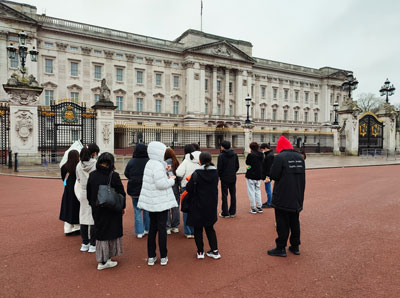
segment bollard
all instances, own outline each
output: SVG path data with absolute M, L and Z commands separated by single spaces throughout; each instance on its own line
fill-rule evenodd
M 11 169 L 12 169 L 12 152 L 10 149 L 8 152 L 9 157 L 8 164 L 8 168 Z
M 14 172 L 18 172 L 18 153 L 15 153 L 14 164 Z

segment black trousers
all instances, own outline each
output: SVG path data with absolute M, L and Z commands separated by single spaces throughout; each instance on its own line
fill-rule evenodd
M 148 255 L 149 258 L 152 258 L 156 256 L 156 235 L 158 231 L 158 242 L 160 253 L 161 258 L 167 257 L 167 238 L 166 225 L 168 217 L 168 210 L 160 212 L 149 212 L 150 220 L 150 227 L 147 241 Z
M 227 216 L 236 214 L 236 181 L 228 183 L 222 180 L 221 181 L 222 202 L 222 215 Z M 228 209 L 228 201 L 227 203 L 228 189 L 230 194 L 231 200 L 229 210 Z
M 95 225 L 80 225 L 80 229 L 81 233 L 82 243 L 86 245 L 90 243 L 90 245 L 95 246 L 96 246 L 96 232 Z M 90 226 L 90 241 L 88 231 Z
M 275 213 L 276 227 L 278 236 L 275 241 L 278 248 L 285 248 L 287 244 L 288 236 L 290 231 L 290 243 L 292 246 L 296 246 L 300 245 L 300 231 L 299 212 L 290 212 L 282 210 L 275 209 Z
M 200 252 L 204 252 L 203 233 L 203 227 L 205 231 L 207 236 L 207 237 L 211 250 L 218 250 L 217 240 L 216 233 L 213 227 L 214 226 L 202 227 L 204 226 L 200 227 L 194 227 L 194 232 L 195 242 L 197 247 L 197 251 Z

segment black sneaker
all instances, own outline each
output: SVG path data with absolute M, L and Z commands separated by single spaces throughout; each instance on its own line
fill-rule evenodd
M 271 204 L 270 206 L 267 202 L 262 204 L 262 208 L 266 209 L 267 208 L 272 208 Z
M 230 218 L 235 218 L 236 216 L 236 214 L 230 214 Z
M 289 246 L 289 252 L 290 250 L 293 254 L 297 255 L 301 255 L 300 254 L 299 246 Z
M 263 213 L 263 212 L 262 208 L 258 207 L 257 209 L 257 213 Z
M 228 218 L 231 216 L 229 215 L 225 215 L 221 212 L 220 214 L 219 212 L 219 216 L 222 218 Z
M 217 251 L 213 251 L 211 250 L 206 253 L 207 256 L 212 258 L 215 259 L 219 259 L 221 258 L 221 254 L 220 256 L 218 249 Z
M 271 250 L 268 250 L 268 255 L 273 256 L 285 257 L 287 256 L 285 248 L 275 248 Z
M 257 209 L 253 208 L 250 209 L 252 210 L 248 211 L 252 214 L 257 214 Z

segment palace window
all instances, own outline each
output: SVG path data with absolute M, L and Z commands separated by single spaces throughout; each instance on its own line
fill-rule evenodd
M 314 113 L 314 122 L 318 122 L 318 113 Z
M 122 82 L 123 80 L 123 69 L 121 68 L 117 68 L 116 71 L 116 81 L 118 82 Z
M 277 88 L 273 88 L 273 99 L 277 99 L 277 95 L 278 89 Z
M 161 100 L 158 100 L 157 98 L 156 102 L 156 106 L 155 107 L 156 113 L 161 113 Z
M 70 63 L 71 69 L 71 76 L 76 76 L 74 77 L 78 76 L 78 63 L 76 62 L 72 62 Z
M 99 96 L 101 96 L 99 94 L 95 94 L 94 97 L 94 101 L 95 105 L 99 100 Z
M 53 47 L 53 43 L 49 42 L 44 42 L 44 46 L 47 47 Z
M 102 51 L 98 50 L 94 50 L 94 54 L 97 55 L 101 55 L 102 53 Z
M 45 105 L 48 105 L 46 106 L 50 105 L 51 101 L 54 100 L 54 91 L 52 90 L 45 90 Z
M 217 91 L 220 92 L 221 90 L 221 81 L 219 80 L 217 80 Z
M 221 115 L 221 104 L 218 104 L 217 107 L 217 115 Z
M 161 81 L 162 75 L 158 73 L 156 75 L 156 86 L 161 86 Z
M 309 97 L 309 93 L 307 92 L 305 92 L 305 103 L 308 103 Z
M 174 101 L 173 104 L 173 114 L 179 114 L 179 103 L 178 101 Z
M 265 98 L 266 89 L 267 88 L 263 86 L 262 88 L 261 86 L 261 97 L 264 98 Z
M 53 59 L 45 59 L 45 72 L 47 73 L 51 73 L 52 75 L 53 71 Z
M 295 101 L 297 102 L 299 99 L 299 91 L 295 91 Z
M 231 105 L 233 104 L 229 105 L 229 115 L 232 116 L 233 116 L 233 105 Z
M 307 122 L 308 122 L 308 112 L 304 112 L 304 121 Z
M 70 46 L 71 51 L 78 51 L 78 47 L 72 46 Z
M 173 79 L 173 87 L 175 88 L 179 88 L 179 76 L 174 76 Z
M 231 82 L 229 82 L 229 93 L 232 93 L 233 91 L 233 83 Z
M 205 91 L 208 91 L 208 79 L 205 79 Z
M 71 98 L 76 101 L 80 100 L 79 99 L 79 93 L 77 92 L 71 92 L 70 95 L 71 93 Z
M 275 120 L 273 121 L 277 120 L 277 110 L 275 109 L 273 109 L 272 114 L 272 120 Z
M 315 93 L 315 105 L 318 105 L 318 93 Z
M 94 75 L 96 79 L 101 79 L 102 73 L 102 67 L 99 65 L 95 65 L 94 68 Z
M 333 105 L 334 98 L 334 94 L 331 94 L 330 97 L 330 104 Z
M 121 96 L 117 96 L 116 99 L 117 110 L 122 111 L 123 109 L 123 97 Z
M 286 110 L 284 110 L 284 121 L 287 121 L 288 119 L 288 111 Z
M 294 111 L 294 120 L 297 121 L 298 121 L 298 111 Z
M 19 57 L 18 53 L 15 53 L 15 54 L 14 58 L 10 60 L 10 68 L 18 68 L 19 62 Z
M 136 74 L 137 80 L 137 84 L 143 84 L 143 71 L 137 71 Z
M 289 91 L 290 90 L 286 89 L 284 91 L 284 99 L 287 100 L 288 100 L 288 97 Z
M 137 112 L 143 112 L 143 98 L 137 98 L 136 103 L 136 108 Z
M 209 114 L 208 107 L 208 103 L 205 103 L 205 113 L 206 115 Z
M 265 117 L 265 108 L 261 108 L 261 116 L 260 114 L 261 119 L 263 119 L 264 121 Z

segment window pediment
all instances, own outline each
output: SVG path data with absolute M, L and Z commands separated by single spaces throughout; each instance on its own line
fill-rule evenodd
M 134 95 L 137 97 L 145 97 L 146 95 L 147 94 L 142 91 L 137 91 L 139 92 L 135 92 Z
M 160 99 L 164 98 L 164 95 L 161 93 L 157 93 L 153 95 L 155 99 L 156 98 L 160 98 Z
M 57 86 L 58 85 L 52 82 L 49 81 L 40 85 L 45 88 L 56 88 Z
M 182 97 L 180 95 L 176 94 L 177 95 L 171 96 L 171 99 L 176 100 L 182 100 Z
M 81 88 L 80 86 L 76 84 L 72 84 L 72 85 L 67 86 L 67 89 L 72 90 L 76 90 L 80 91 L 82 90 L 82 86 Z
M 112 91 L 116 94 L 124 94 L 125 96 L 126 92 L 126 91 L 120 88 L 121 89 L 119 89 Z

